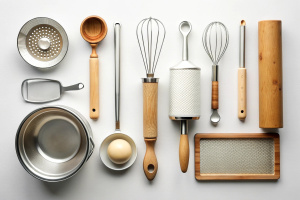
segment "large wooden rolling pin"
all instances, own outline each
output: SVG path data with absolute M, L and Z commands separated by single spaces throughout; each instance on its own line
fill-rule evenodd
M 143 85 L 143 132 L 144 140 L 146 144 L 146 151 L 143 163 L 143 166 L 145 174 L 149 181 L 154 179 L 157 172 L 158 166 L 158 164 L 154 149 L 154 147 L 157 137 L 157 111 L 158 89 L 158 84 L 156 81 L 155 83 L 151 82 L 144 82 Z
M 259 128 L 283 128 L 283 109 L 282 86 L 282 54 L 281 25 L 281 21 L 277 20 L 269 20 L 265 21 L 260 21 L 258 24 L 258 32 L 259 54 Z

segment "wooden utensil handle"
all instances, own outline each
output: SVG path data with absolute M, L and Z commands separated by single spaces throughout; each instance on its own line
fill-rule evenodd
M 158 83 L 149 83 L 145 82 L 147 83 L 143 83 L 143 132 L 144 138 L 156 138 L 157 136 L 157 109 L 158 89 Z
M 148 179 L 149 180 L 153 180 L 155 177 L 157 172 L 158 166 L 158 164 L 154 149 L 155 141 L 156 143 L 156 138 L 154 139 L 144 139 L 146 144 L 146 151 L 143 163 L 143 166 L 145 174 Z
M 246 68 L 239 68 L 238 71 L 238 118 L 241 119 L 245 119 L 246 117 L 247 112 L 246 109 L 246 90 L 247 92 L 246 83 L 247 78 L 246 75 Z
M 212 109 L 218 109 L 218 104 L 219 106 L 218 99 L 218 81 L 212 81 L 212 105 L 211 103 Z
M 99 116 L 99 62 L 98 58 L 90 58 L 90 118 L 93 119 L 97 119 Z
M 181 135 L 180 138 L 179 150 L 179 154 L 180 166 L 183 173 L 185 173 L 187 171 L 189 162 L 189 144 L 188 135 Z
M 144 159 L 143 166 L 145 174 L 148 179 L 149 180 L 153 180 L 157 172 L 158 164 L 154 149 L 154 145 L 157 137 L 157 101 L 158 83 L 146 82 L 144 82 L 143 85 L 143 134 L 146 145 L 146 153 Z

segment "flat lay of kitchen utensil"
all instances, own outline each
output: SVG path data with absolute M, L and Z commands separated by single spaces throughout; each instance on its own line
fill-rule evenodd
M 192 26 L 190 22 L 184 21 L 179 24 L 179 30 L 183 37 L 182 60 L 180 63 L 170 69 L 170 87 L 169 118 L 173 120 L 180 120 L 180 128 L 181 132 L 179 148 L 179 159 L 180 163 L 181 171 L 185 173 L 188 169 L 189 157 L 189 150 L 188 127 L 188 120 L 198 120 L 200 117 L 200 68 L 197 67 L 188 60 L 188 36 L 192 30 Z
M 94 143 L 92 129 L 85 117 L 76 110 L 67 106 L 55 106 L 43 105 L 26 115 L 20 124 L 16 134 L 15 143 L 16 154 L 22 167 L 31 175 L 40 180 L 48 182 L 56 182 L 65 180 L 76 174 L 90 158 L 97 144 Z M 280 176 L 280 141 L 278 133 L 223 133 L 207 134 L 199 133 L 194 136 L 195 168 L 195 178 L 200 181 L 207 180 L 277 180 Z M 224 55 L 229 44 L 229 31 L 223 23 L 218 21 L 210 23 L 203 31 L 202 42 L 205 51 L 212 62 L 212 94 L 204 94 L 200 93 L 201 75 L 201 69 L 188 60 L 188 37 L 192 29 L 191 23 L 183 20 L 179 25 L 179 30 L 183 38 L 182 53 L 182 61 L 169 69 L 169 119 L 180 122 L 179 162 L 182 173 L 187 172 L 190 155 L 188 132 L 188 120 L 200 120 L 200 99 L 204 96 L 211 96 L 211 105 L 212 113 L 209 121 L 216 127 L 221 118 L 218 112 L 219 106 L 219 62 Z M 158 169 L 158 160 L 154 148 L 158 134 L 158 85 L 159 79 L 155 77 L 155 72 L 165 39 L 166 29 L 163 23 L 158 19 L 150 17 L 140 21 L 136 28 L 137 45 L 142 57 L 141 62 L 144 66 L 146 77 L 142 79 L 143 87 L 143 135 L 146 148 L 142 166 L 146 177 L 150 182 L 156 177 Z M 259 118 L 259 127 L 266 129 L 283 128 L 283 123 L 282 63 L 281 20 L 266 20 L 258 22 Z M 30 20 L 23 25 L 18 35 L 17 42 L 17 48 L 22 58 L 29 64 L 39 69 L 48 69 L 59 64 L 67 53 L 69 42 L 66 32 L 60 24 L 52 19 L 45 17 L 39 17 Z M 105 166 L 113 171 L 119 171 L 127 169 L 135 163 L 137 156 L 137 145 L 131 137 L 120 130 L 121 52 L 121 26 L 120 22 L 114 22 L 114 29 L 115 99 L 115 131 L 102 140 L 99 150 L 100 158 Z M 90 88 L 89 96 L 90 100 L 89 117 L 96 120 L 99 116 L 99 58 L 96 50 L 98 45 L 107 36 L 108 30 L 105 20 L 95 14 L 84 19 L 80 26 L 80 33 L 83 39 L 89 43 L 92 49 L 89 62 Z M 21 87 L 21 95 L 26 102 L 43 104 L 60 99 L 64 92 L 74 90 L 80 90 L 84 88 L 84 83 L 79 83 L 64 87 L 59 81 L 45 78 L 32 78 L 23 80 Z M 238 99 L 237 104 L 238 119 L 245 120 L 247 116 L 247 78 L 245 57 L 246 35 L 246 20 L 241 20 L 239 26 L 239 66 L 237 74 Z M 142 108 L 138 109 L 131 112 L 141 112 Z M 124 93 L 129 92 L 126 87 Z
M 245 66 L 245 35 L 246 24 L 245 20 L 242 20 L 240 26 L 240 37 L 239 60 L 238 79 L 238 118 L 244 121 L 247 115 L 247 72 Z
M 75 90 L 79 90 L 83 89 L 84 85 L 81 83 L 65 87 L 63 87 L 59 81 L 55 80 L 36 78 L 32 79 L 28 79 L 24 80 L 21 87 L 21 91 L 23 98 L 26 102 L 35 103 L 44 103 L 57 100 L 60 99 L 62 94 L 67 91 Z
M 67 52 L 69 43 L 67 35 L 63 27 L 57 22 L 49 18 L 43 17 L 39 17 L 28 21 L 23 26 L 20 31 L 18 36 L 17 41 L 18 50 L 23 59 L 29 64 L 37 68 L 42 69 L 48 69 L 56 65 L 62 61 L 65 56 Z
M 100 157 L 103 163 L 109 168 L 113 170 L 123 170 L 128 168 L 135 162 L 137 155 L 137 149 L 135 144 L 133 140 L 127 135 L 121 132 L 120 127 L 120 67 L 120 33 L 121 25 L 118 21 L 114 25 L 114 35 L 115 69 L 115 132 L 104 139 L 100 147 Z
M 228 31 L 226 27 L 223 23 L 219 22 L 211 22 L 205 29 L 202 38 L 203 46 L 207 54 L 211 60 L 213 64 L 212 67 L 212 96 L 211 101 L 212 99 L 211 106 L 213 112 L 210 119 L 212 123 L 216 125 L 220 120 L 221 118 L 219 114 L 218 115 L 219 101 L 219 87 L 218 76 L 219 76 L 218 72 L 219 62 L 223 56 L 228 46 L 229 42 L 229 35 Z
M 155 152 L 154 147 L 157 137 L 157 115 L 158 87 L 159 78 L 154 78 L 154 74 L 161 51 L 165 37 L 165 28 L 162 22 L 157 19 L 149 17 L 139 22 L 136 31 L 137 37 L 146 73 L 146 78 L 142 78 L 143 84 L 143 132 L 144 140 L 146 144 L 146 152 L 143 163 L 144 172 L 149 181 L 155 178 L 158 168 L 158 164 Z
M 90 118 L 93 119 L 97 119 L 99 116 L 99 61 L 96 49 L 99 43 L 100 42 L 104 39 L 107 33 L 107 26 L 105 21 L 101 17 L 95 16 L 90 16 L 83 20 L 83 21 L 80 27 L 80 32 L 84 40 L 85 40 L 91 45 L 92 49 L 92 53 L 91 53 L 89 62 L 90 68 Z

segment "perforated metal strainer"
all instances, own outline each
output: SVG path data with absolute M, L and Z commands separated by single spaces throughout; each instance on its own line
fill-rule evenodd
M 56 65 L 63 59 L 67 52 L 68 46 L 68 39 L 67 35 L 65 31 L 61 25 L 55 21 L 49 18 L 43 17 L 39 17 L 31 20 L 24 24 L 19 33 L 18 38 L 18 42 L 17 46 L 20 54 L 26 62 L 35 67 L 40 68 L 48 68 L 52 67 Z

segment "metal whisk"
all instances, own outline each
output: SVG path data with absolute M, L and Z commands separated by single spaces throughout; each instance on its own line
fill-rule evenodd
M 161 21 L 157 19 L 153 18 L 148 18 L 144 19 L 138 24 L 136 32 L 139 45 L 143 60 L 147 76 L 148 77 L 154 77 L 154 74 L 160 54 L 165 37 L 165 28 Z
M 143 20 L 138 24 L 136 32 L 138 41 L 144 64 L 146 72 L 147 78 L 143 78 L 143 132 L 144 140 L 146 144 L 146 152 L 143 163 L 144 172 L 148 180 L 153 180 L 157 172 L 158 166 L 157 159 L 154 150 L 154 145 L 156 141 L 157 135 L 157 109 L 158 87 L 158 78 L 154 78 L 154 75 L 157 64 L 165 37 L 165 29 L 163 24 L 157 19 L 149 17 Z
M 219 122 L 220 118 L 220 116 L 217 111 L 218 107 L 218 64 L 220 60 L 224 54 L 228 46 L 229 42 L 229 36 L 228 31 L 226 27 L 223 23 L 219 22 L 212 22 L 205 28 L 202 39 L 203 45 L 206 52 L 213 63 L 212 68 L 212 106 L 213 112 L 210 118 L 211 122 L 215 124 Z

